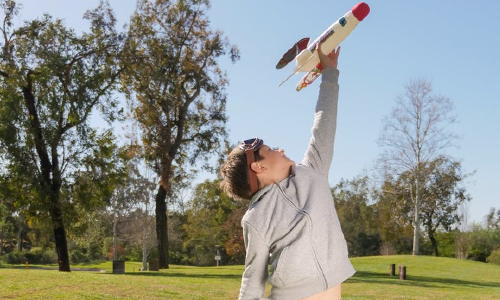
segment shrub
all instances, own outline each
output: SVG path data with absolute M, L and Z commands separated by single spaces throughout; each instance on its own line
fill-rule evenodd
M 184 262 L 184 256 L 181 252 L 175 251 L 169 251 L 169 263 L 173 264 L 182 265 Z
M 48 250 L 44 252 L 41 258 L 41 259 L 40 263 L 45 264 L 53 264 L 58 262 L 58 259 L 57 254 L 55 251 L 51 250 Z
M 35 247 L 37 248 L 33 248 L 28 252 L 24 252 L 24 256 L 27 261 L 29 261 L 30 264 L 37 264 L 41 263 L 41 260 L 44 252 L 41 248 Z
M 486 262 L 494 264 L 500 265 L 500 248 L 493 251 L 492 252 L 486 259 Z
M 127 248 L 124 250 L 125 253 L 122 258 L 123 260 L 128 261 L 142 261 L 142 252 L 140 248 L 131 246 Z
M 75 249 L 71 251 L 69 255 L 70 259 L 71 262 L 73 263 L 88 262 L 89 260 L 87 256 L 79 249 Z
M 26 259 L 23 252 L 18 251 L 14 251 L 5 255 L 5 257 L 4 257 L 7 264 L 24 264 L 26 260 Z

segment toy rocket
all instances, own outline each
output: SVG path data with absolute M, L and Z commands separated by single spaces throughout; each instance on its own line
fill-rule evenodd
M 276 66 L 277 69 L 281 69 L 290 62 L 295 59 L 296 65 L 291 75 L 279 84 L 280 86 L 291 77 L 299 72 L 308 72 L 301 80 L 296 87 L 296 90 L 299 91 L 309 85 L 320 75 L 322 70 L 318 55 L 316 51 L 316 44 L 321 43 L 323 53 L 331 53 L 353 30 L 368 14 L 370 10 L 369 6 L 364 2 L 360 2 L 342 17 L 335 22 L 320 35 L 313 43 L 309 44 L 309 38 L 303 38 L 296 43 L 285 53 Z

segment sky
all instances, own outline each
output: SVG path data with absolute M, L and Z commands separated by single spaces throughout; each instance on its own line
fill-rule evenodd
M 340 79 L 339 105 L 334 157 L 329 175 L 329 181 L 332 186 L 342 180 L 373 173 L 376 161 L 382 150 L 376 142 L 382 131 L 382 119 L 389 115 L 398 96 L 403 94 L 405 85 L 415 79 L 425 79 L 432 82 L 434 94 L 450 98 L 456 107 L 452 112 L 459 121 L 450 130 L 461 137 L 456 142 L 458 147 L 447 149 L 446 153 L 461 161 L 464 171 L 476 173 L 466 181 L 466 188 L 472 199 L 468 206 L 468 222 L 482 222 L 491 207 L 500 208 L 499 182 L 500 158 L 500 63 L 498 57 L 500 45 L 500 25 L 497 14 L 500 9 L 500 1 L 488 0 L 467 1 L 463 0 L 373 0 L 368 2 L 371 12 L 342 43 L 339 61 Z M 312 41 L 353 7 L 358 1 L 296 0 L 259 0 L 247 1 L 213 0 L 208 13 L 212 29 L 221 30 L 231 43 L 239 48 L 242 58 L 233 65 L 227 57 L 220 60 L 220 66 L 225 70 L 230 81 L 227 106 L 229 138 L 233 144 L 258 135 L 270 146 L 284 148 L 287 156 L 298 162 L 302 160 L 309 141 L 320 79 L 300 92 L 295 92 L 295 86 L 303 74 L 296 75 L 280 87 L 276 86 L 292 72 L 293 64 L 277 71 L 274 66 L 286 50 L 302 37 L 310 37 Z M 87 30 L 89 23 L 81 18 L 86 10 L 97 6 L 99 0 L 18 0 L 24 7 L 20 14 L 21 21 L 36 18 L 45 13 L 64 20 L 66 25 L 81 31 Z M 135 0 L 110 0 L 120 25 L 127 23 L 135 8 Z M 199 179 L 215 178 L 215 174 L 201 174 Z

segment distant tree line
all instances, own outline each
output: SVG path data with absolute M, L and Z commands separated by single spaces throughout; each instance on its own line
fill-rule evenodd
M 128 193 L 135 195 L 122 201 L 122 208 L 118 209 L 113 203 L 90 211 L 81 206 L 76 207 L 67 231 L 70 262 L 74 263 L 115 259 L 147 262 L 158 258 L 156 244 L 154 206 L 154 182 L 136 178 L 127 184 Z M 208 266 L 217 264 L 214 258 L 219 249 L 222 264 L 243 264 L 245 255 L 240 222 L 248 203 L 235 201 L 224 194 L 219 187 L 219 179 L 202 182 L 196 186 L 192 195 L 182 202 L 171 199 L 168 218 L 169 252 L 169 263 L 187 265 Z M 343 180 L 331 189 L 351 256 L 411 254 L 413 250 L 413 236 L 412 217 L 404 195 L 388 193 L 387 188 L 390 184 L 386 182 L 377 188 L 370 185 L 370 179 L 364 175 L 350 180 Z M 500 211 L 492 208 L 482 224 L 474 223 L 465 230 L 458 221 L 449 225 L 438 226 L 430 237 L 425 226 L 420 237 L 420 254 L 453 257 L 500 264 Z M 0 225 L 1 260 L 5 263 L 23 263 L 27 260 L 33 263 L 54 263 L 58 260 L 54 250 L 55 244 L 49 219 L 26 215 L 2 203 L 0 210 L 2 218 Z M 424 218 L 424 224 L 430 222 Z

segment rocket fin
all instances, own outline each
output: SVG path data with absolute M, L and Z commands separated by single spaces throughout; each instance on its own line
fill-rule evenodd
M 322 69 L 320 62 L 316 67 L 305 75 L 304 76 L 299 82 L 296 87 L 296 91 L 299 91 L 304 88 L 311 84 L 321 75 Z
M 308 38 L 303 38 L 297 42 L 288 50 L 287 51 L 276 65 L 276 69 L 280 69 L 284 67 L 290 62 L 295 59 L 295 58 L 302 50 L 306 49 L 309 42 L 310 38 L 306 37 Z

